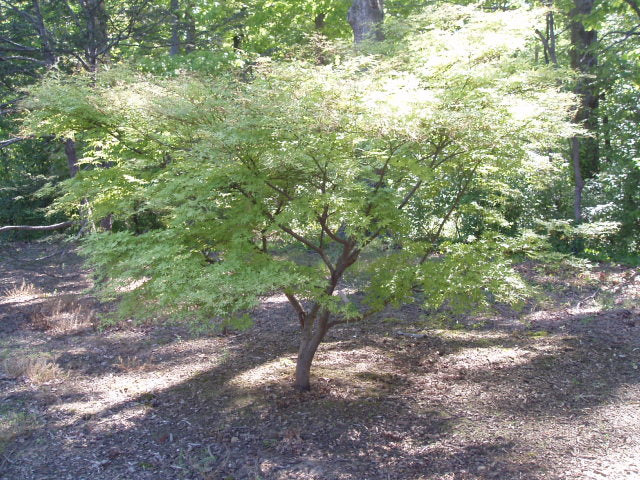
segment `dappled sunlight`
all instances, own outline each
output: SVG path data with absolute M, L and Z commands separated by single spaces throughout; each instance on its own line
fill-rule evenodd
M 0 290 L 0 304 L 12 302 L 19 303 L 24 303 L 38 299 L 44 295 L 43 291 L 32 283 L 28 283 L 23 278 L 22 283 Z
M 134 356 L 112 356 L 112 362 L 121 372 L 109 372 L 102 375 L 92 375 L 89 379 L 78 381 L 79 389 L 89 393 L 80 400 L 65 402 L 55 406 L 55 410 L 72 414 L 68 421 L 74 421 L 78 416 L 99 414 L 119 405 L 128 404 L 124 411 L 130 410 L 137 415 L 145 415 L 146 409 L 135 402 L 136 398 L 147 395 L 155 395 L 189 381 L 191 379 L 224 363 L 228 352 L 224 350 L 216 353 L 212 351 L 210 342 L 205 339 L 199 339 L 165 345 L 152 346 L 147 350 L 145 359 Z M 81 350 L 69 353 L 83 353 Z M 187 363 L 184 358 L 190 358 Z
M 463 468 L 480 479 L 495 471 L 507 479 L 526 471 L 542 472 L 550 455 L 569 451 L 575 461 L 566 467 L 569 472 L 599 471 L 605 474 L 594 479 L 631 478 L 638 445 L 621 443 L 621 438 L 631 438 L 640 421 L 637 417 L 637 384 L 621 383 L 607 366 L 613 360 L 616 369 L 633 360 L 620 352 L 591 352 L 579 337 L 531 327 L 529 317 L 503 330 L 493 318 L 471 318 L 470 323 L 450 321 L 457 329 L 427 328 L 418 308 L 394 310 L 367 325 L 370 330 L 366 336 L 360 324 L 332 329 L 317 353 L 312 370 L 312 392 L 300 395 L 290 388 L 296 361 L 296 319 L 284 295 L 268 296 L 254 312 L 256 325 L 244 333 L 194 338 L 179 328 L 145 326 L 111 330 L 99 335 L 74 335 L 61 339 L 36 332 L 30 339 L 14 337 L 14 348 L 52 349 L 65 373 L 65 381 L 41 387 L 37 394 L 50 399 L 46 411 L 48 428 L 61 432 L 56 442 L 64 452 L 74 452 L 99 438 L 97 456 L 107 473 L 127 444 L 146 446 L 126 455 L 128 463 L 139 457 L 151 465 L 150 456 L 163 451 L 165 465 L 188 468 L 174 457 L 177 451 L 193 465 L 228 465 L 218 459 L 249 458 L 275 479 L 284 459 L 312 458 L 298 463 L 320 474 L 308 478 L 329 478 L 346 468 L 392 472 L 423 471 L 443 478 Z M 352 288 L 339 289 L 346 297 L 358 293 Z M 575 318 L 564 310 L 559 320 Z
M 496 368 L 511 367 L 511 368 L 528 364 L 533 360 L 549 353 L 557 350 L 557 347 L 537 348 L 533 351 L 529 348 L 486 346 L 488 347 L 475 347 L 463 349 L 447 357 L 447 361 L 453 365 L 460 367 L 466 367 L 475 370 L 485 369 L 490 370 Z
M 358 397 L 361 391 L 369 391 L 383 383 L 389 383 L 389 377 L 395 373 L 393 365 L 390 361 L 390 353 L 378 348 L 366 347 L 353 349 L 347 348 L 339 348 L 340 342 L 322 344 L 315 357 L 312 372 L 312 382 L 329 383 L 340 386 L 332 393 L 341 395 L 345 394 L 354 399 Z M 292 374 L 295 369 L 296 361 L 295 355 L 287 354 L 276 359 L 259 365 L 235 376 L 227 382 L 231 386 L 242 389 L 254 389 L 271 385 L 282 384 L 288 385 L 292 378 Z
M 134 291 L 142 286 L 150 280 L 150 277 L 144 277 L 137 279 L 133 280 L 129 279 L 124 280 L 114 288 L 114 291 L 118 293 L 125 293 Z
M 257 366 L 247 371 L 240 373 L 228 381 L 229 385 L 241 388 L 254 388 L 274 383 L 278 383 L 285 379 L 290 380 L 292 369 L 295 368 L 295 359 L 291 359 L 291 355 L 286 355 Z
M 288 300 L 285 294 L 276 294 L 274 295 L 266 296 L 261 299 L 261 303 L 264 304 L 284 304 L 288 303 Z
M 316 365 L 322 369 L 329 370 L 335 369 L 336 373 L 343 375 L 348 375 L 371 371 L 373 369 L 393 370 L 389 362 L 391 356 L 389 351 L 385 351 L 379 348 L 369 347 L 362 347 L 353 349 L 336 349 L 332 348 L 332 350 L 320 349 L 316 355 Z M 349 365 L 349 371 L 345 372 L 344 365 Z

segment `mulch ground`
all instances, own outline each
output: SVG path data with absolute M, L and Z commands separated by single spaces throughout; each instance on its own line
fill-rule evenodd
M 119 479 L 332 479 L 373 480 L 408 479 L 639 479 L 640 470 L 640 272 L 636 269 L 600 264 L 587 271 L 525 263 L 518 268 L 539 290 L 539 296 L 520 312 L 499 305 L 491 316 L 428 315 L 414 305 L 386 312 L 365 325 L 345 326 L 331 331 L 317 355 L 313 369 L 313 392 L 299 395 L 290 388 L 298 338 L 296 318 L 283 296 L 268 297 L 254 313 L 255 325 L 247 331 L 197 337 L 181 326 L 128 324 L 97 330 L 96 315 L 109 309 L 84 292 L 92 285 L 78 258 L 57 244 L 14 243 L 0 248 L 0 479 L 112 480 Z

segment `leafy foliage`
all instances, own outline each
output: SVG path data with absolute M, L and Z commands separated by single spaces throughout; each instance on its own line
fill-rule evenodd
M 275 62 L 265 57 L 254 65 L 250 82 L 235 72 L 160 78 L 119 68 L 93 76 L 49 76 L 25 103 L 27 132 L 72 137 L 85 146 L 81 173 L 67 183 L 54 208 L 72 214 L 82 207 L 95 219 L 112 214 L 116 232 L 93 235 L 84 249 L 100 274 L 107 292 L 130 299 L 122 305 L 153 317 L 162 312 L 196 319 L 205 327 L 216 317 L 241 318 L 260 296 L 277 290 L 306 301 L 340 321 L 356 321 L 388 304 L 422 298 L 432 307 L 447 302 L 455 308 L 490 304 L 489 299 L 518 302 L 526 290 L 500 253 L 507 246 L 492 234 L 468 235 L 461 244 L 442 241 L 455 238 L 455 216 L 472 192 L 499 191 L 508 179 L 521 178 L 524 172 L 544 169 L 548 150 L 575 130 L 567 121 L 574 97 L 558 90 L 559 71 L 529 63 L 527 31 L 535 13 L 491 13 L 444 5 L 437 9 L 389 26 L 389 41 L 358 53 L 338 55 L 329 66 L 301 60 Z M 364 304 L 346 303 L 335 293 L 344 274 L 365 250 L 376 249 L 390 238 L 396 247 L 367 266 Z M 289 244 L 307 249 L 302 261 L 287 253 Z

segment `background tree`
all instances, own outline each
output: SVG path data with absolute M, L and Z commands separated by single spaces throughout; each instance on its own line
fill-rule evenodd
M 582 197 L 585 176 L 592 177 L 599 169 L 599 147 L 595 133 L 597 129 L 597 120 L 594 115 L 598 105 L 599 95 L 595 78 L 597 63 L 597 56 L 594 48 L 597 41 L 597 31 L 585 28 L 582 18 L 592 13 L 595 0 L 574 0 L 574 6 L 569 13 L 571 37 L 571 65 L 580 75 L 576 87 L 576 93 L 581 97 L 581 104 L 574 121 L 584 125 L 593 136 L 580 138 L 576 136 L 572 138 L 571 151 L 571 156 L 574 172 L 575 193 L 574 200 L 574 218 L 576 223 L 580 223 L 582 219 Z
M 354 40 L 357 44 L 371 37 L 377 40 L 383 40 L 383 35 L 381 27 L 384 20 L 384 5 L 383 0 L 355 0 L 349 9 L 347 18 L 352 28 L 354 35 Z

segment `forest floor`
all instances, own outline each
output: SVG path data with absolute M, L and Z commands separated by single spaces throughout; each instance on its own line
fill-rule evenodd
M 96 315 L 108 308 L 84 292 L 91 282 L 73 251 L 42 259 L 60 250 L 61 245 L 16 243 L 0 246 L 0 479 L 112 480 L 121 479 L 321 479 L 384 480 L 407 479 L 640 479 L 640 271 L 606 264 L 585 271 L 527 263 L 518 268 L 541 292 L 522 312 L 500 306 L 494 314 L 474 317 L 429 316 L 414 305 L 387 312 L 365 325 L 340 327 L 330 332 L 313 365 L 313 392 L 299 395 L 290 388 L 298 338 L 296 317 L 282 296 L 267 297 L 254 312 L 255 326 L 245 332 L 197 337 L 181 326 L 128 325 L 96 330 Z

